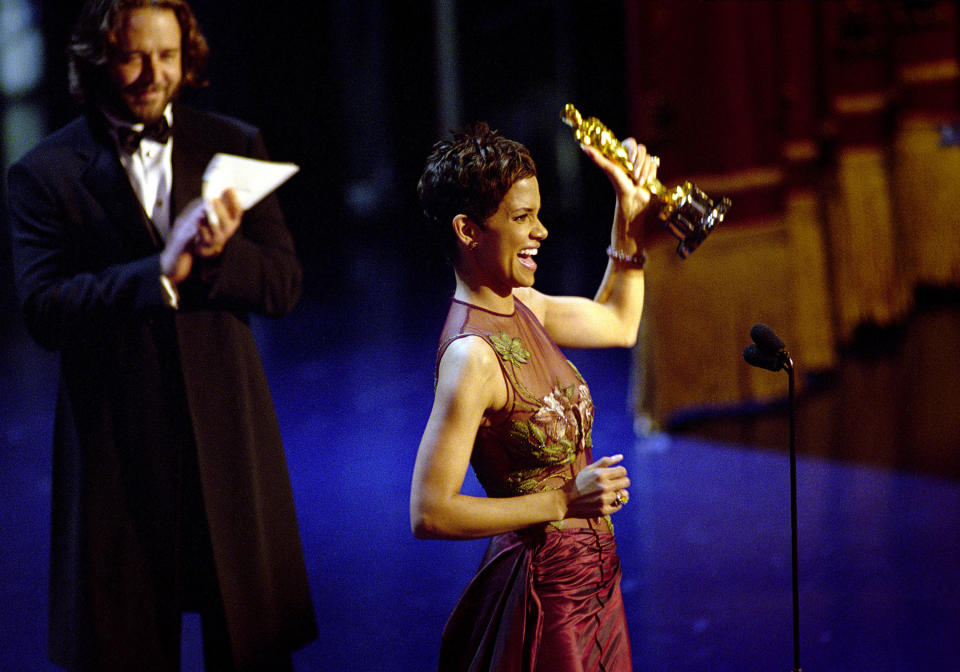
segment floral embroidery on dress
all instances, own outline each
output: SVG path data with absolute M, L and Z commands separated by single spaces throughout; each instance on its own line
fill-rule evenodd
M 528 391 L 520 378 L 519 369 L 528 362 L 531 355 L 518 337 L 513 337 L 501 330 L 498 337 L 490 333 L 487 337 L 502 362 L 512 365 L 504 369 L 505 374 L 519 393 L 518 406 L 524 408 L 526 419 L 513 419 L 509 425 L 509 441 L 503 444 L 513 459 L 513 468 L 506 476 L 506 482 L 511 493 L 519 496 L 557 487 L 556 479 L 568 480 L 573 477 L 562 468 L 575 462 L 578 456 L 592 446 L 591 438 L 594 409 L 589 389 L 576 367 L 568 360 L 576 381 L 566 386 L 557 378 L 550 393 L 540 399 Z M 562 528 L 562 520 L 553 525 Z
M 520 338 L 512 338 L 507 334 L 501 330 L 499 337 L 491 335 L 489 338 L 492 345 L 499 356 L 505 361 L 511 362 L 515 364 L 522 364 L 526 363 L 531 355 L 529 351 L 524 348 Z
M 593 408 L 588 388 L 584 385 L 571 386 L 564 388 L 557 385 L 539 404 L 527 421 L 514 420 L 511 424 L 510 436 L 515 440 L 507 446 L 522 467 L 508 475 L 508 481 L 518 495 L 543 490 L 542 482 L 556 475 L 557 469 L 573 463 L 579 454 L 589 446 L 593 414 Z
M 572 403 L 573 388 L 561 389 L 556 385 L 552 392 L 542 400 L 542 405 L 532 418 L 530 423 L 541 428 L 543 432 L 559 443 L 568 446 L 570 451 L 574 449 L 580 433 L 580 424 L 576 416 L 579 415 L 579 408 Z

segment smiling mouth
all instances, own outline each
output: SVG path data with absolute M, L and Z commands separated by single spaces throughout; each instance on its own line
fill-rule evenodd
M 134 84 L 129 86 L 123 90 L 124 95 L 139 99 L 144 98 L 150 98 L 164 96 L 167 88 L 157 83 L 153 83 L 145 86 Z
M 537 268 L 536 261 L 532 258 L 538 254 L 537 248 L 525 248 L 518 253 L 518 258 L 521 264 L 534 272 Z
M 151 89 L 139 90 L 129 91 L 127 94 L 136 99 L 141 100 L 157 98 L 161 96 L 163 92 L 161 90 Z

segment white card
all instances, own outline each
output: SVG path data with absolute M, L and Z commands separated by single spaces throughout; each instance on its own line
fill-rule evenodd
M 202 187 L 202 196 L 207 208 L 207 217 L 214 221 L 215 217 L 209 204 L 212 200 L 219 197 L 225 189 L 232 188 L 236 193 L 244 209 L 248 210 L 299 171 L 297 164 L 259 160 L 218 152 L 211 160 L 204 171 Z

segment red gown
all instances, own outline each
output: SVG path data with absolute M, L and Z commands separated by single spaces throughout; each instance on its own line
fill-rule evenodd
M 620 587 L 620 566 L 610 518 L 593 519 L 569 519 L 493 537 L 477 573 L 458 602 L 443 631 L 439 671 L 596 672 L 627 672 L 633 667 Z M 559 488 L 593 460 L 591 437 L 593 406 L 588 386 L 526 306 L 516 299 L 514 314 L 499 314 L 453 299 L 441 338 L 437 364 L 451 341 L 472 335 L 482 337 L 496 352 L 508 390 L 508 404 L 478 430 L 470 463 L 489 497 L 508 497 Z

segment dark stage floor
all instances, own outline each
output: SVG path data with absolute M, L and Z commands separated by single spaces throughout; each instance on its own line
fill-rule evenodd
M 290 318 L 256 325 L 285 437 L 321 637 L 294 657 L 298 671 L 417 671 L 434 669 L 439 633 L 448 613 L 479 561 L 486 542 L 417 541 L 410 535 L 407 510 L 409 480 L 419 436 L 429 411 L 435 338 L 446 307 L 442 292 L 413 303 L 381 285 L 366 303 L 322 303 L 307 298 Z M 960 474 L 958 464 L 956 371 L 960 349 L 960 307 L 952 304 L 927 307 L 902 332 L 891 349 L 848 357 L 830 384 L 801 402 L 799 482 L 801 662 L 805 672 L 951 670 L 960 656 Z M 792 665 L 788 467 L 784 415 L 780 410 L 689 424 L 676 433 L 635 439 L 628 407 L 629 351 L 569 353 L 592 387 L 598 408 L 594 438 L 597 455 L 624 452 L 634 483 L 630 504 L 615 516 L 636 671 L 788 671 Z M 55 360 L 13 330 L 0 371 L 3 386 L 0 479 L 5 504 L 0 510 L 0 669 L 21 672 L 55 669 L 44 659 L 51 436 Z M 197 623 L 188 618 L 185 628 L 185 671 L 197 670 Z

